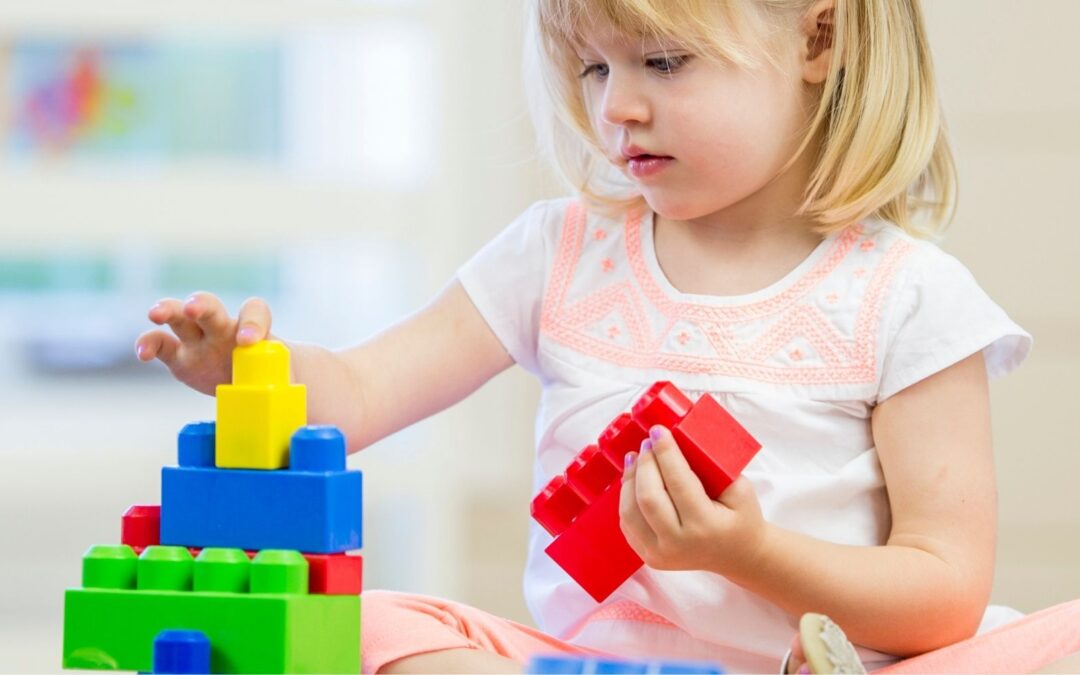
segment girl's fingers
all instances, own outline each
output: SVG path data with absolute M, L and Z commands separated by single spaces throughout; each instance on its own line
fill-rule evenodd
M 680 525 L 679 515 L 664 483 L 651 440 L 646 440 L 636 463 L 635 494 L 637 505 L 651 530 L 659 534 L 676 532 Z
M 250 298 L 243 303 L 239 313 L 236 340 L 238 345 L 249 345 L 267 338 L 270 332 L 271 322 L 271 313 L 265 301 L 260 298 Z
M 178 300 L 172 298 L 168 298 L 160 301 L 151 308 L 148 314 L 148 318 L 157 325 L 169 325 L 173 332 L 181 341 L 186 342 L 196 341 L 203 336 L 203 332 L 196 323 L 185 316 L 182 303 Z
M 156 357 L 171 368 L 175 361 L 180 342 L 177 338 L 159 330 L 151 330 L 141 335 L 136 342 L 136 350 L 137 358 L 141 361 L 150 361 Z
M 213 339 L 232 340 L 233 322 L 221 300 L 212 294 L 203 292 L 199 292 L 191 295 L 184 304 L 183 310 L 186 317 L 196 322 L 202 332 Z
M 633 549 L 640 554 L 647 547 L 654 546 L 656 542 L 656 536 L 649 526 L 638 507 L 635 492 L 637 453 L 629 453 L 626 458 L 633 458 L 627 464 L 620 489 L 620 498 L 619 509 L 621 530 Z
M 693 471 L 671 433 L 667 428 L 658 425 L 650 428 L 650 437 L 654 447 L 653 454 L 665 487 L 681 521 L 703 519 L 713 506 L 700 479 Z

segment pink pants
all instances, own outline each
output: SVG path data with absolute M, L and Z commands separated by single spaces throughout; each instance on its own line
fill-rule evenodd
M 573 645 L 526 626 L 459 603 L 426 596 L 380 591 L 365 591 L 362 603 L 362 673 L 374 673 L 387 664 L 402 658 L 435 651 L 463 648 L 484 650 L 525 664 L 533 654 L 567 653 L 588 655 L 611 656 Z M 1080 651 L 1080 599 L 1041 611 L 965 641 L 894 664 L 876 672 L 885 673 L 1029 673 Z

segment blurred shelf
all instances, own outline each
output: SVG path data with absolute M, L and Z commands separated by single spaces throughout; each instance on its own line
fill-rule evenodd
M 272 167 L 234 163 L 194 162 L 174 165 L 146 167 L 73 162 L 55 166 L 39 166 L 0 162 L 0 198 L 8 214 L 19 214 L 18 220 L 6 219 L 0 226 L 0 245 L 31 250 L 54 246 L 58 242 L 105 243 L 151 236 L 157 241 L 188 244 L 205 237 L 207 241 L 249 243 L 254 228 L 262 239 L 302 233 L 309 235 L 365 232 L 384 234 L 394 239 L 414 237 L 421 226 L 431 218 L 434 197 L 431 184 L 408 190 L 381 189 L 352 183 L 299 176 Z
M 5 0 L 0 5 L 0 32 L 77 32 L 80 36 L 96 32 L 134 31 L 139 32 L 213 28 L 247 31 L 291 31 L 307 24 L 338 25 L 382 19 L 427 19 L 431 13 L 430 0 L 188 0 L 178 3 L 137 0 L 99 0 L 90 5 L 82 0 Z

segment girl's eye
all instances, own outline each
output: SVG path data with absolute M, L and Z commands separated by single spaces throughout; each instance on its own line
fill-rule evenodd
M 646 61 L 647 66 L 662 74 L 668 75 L 672 74 L 685 65 L 690 58 L 688 55 L 674 55 L 668 56 L 651 58 Z
M 598 63 L 592 64 L 586 66 L 583 71 L 579 74 L 579 78 L 585 79 L 594 74 L 599 77 L 602 78 L 607 76 L 609 70 L 607 65 L 602 63 Z

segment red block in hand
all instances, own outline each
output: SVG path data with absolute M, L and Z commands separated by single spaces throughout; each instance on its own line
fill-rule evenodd
M 621 468 L 612 463 L 610 459 L 601 452 L 599 446 L 594 444 L 588 446 L 578 454 L 568 467 L 565 473 L 567 480 L 571 486 L 587 503 L 591 503 L 607 489 L 611 484 L 619 479 L 621 475 Z
M 558 537 L 587 506 L 585 501 L 569 484 L 563 474 L 559 474 L 552 479 L 541 493 L 534 498 L 531 505 L 531 513 L 534 519 L 540 524 L 554 537 Z
M 647 431 L 652 425 L 662 425 L 670 429 L 689 412 L 692 406 L 690 399 L 671 383 L 662 381 L 654 384 L 637 400 L 632 409 L 632 416 Z
M 708 495 L 714 499 L 733 482 L 760 448 L 760 444 L 707 393 L 694 403 L 670 382 L 657 382 L 640 397 L 629 414 L 623 413 L 606 428 L 595 445 L 590 445 L 576 457 L 563 475 L 556 476 L 532 502 L 532 515 L 556 539 L 546 548 L 547 554 L 599 602 L 604 600 L 643 564 L 626 541 L 620 527 L 618 509 L 623 458 L 628 452 L 638 451 L 651 426 L 662 425 L 670 429 L 692 469 L 701 480 Z
M 626 454 L 639 451 L 642 441 L 648 437 L 648 430 L 644 428 L 628 413 L 621 413 L 604 431 L 598 439 L 598 444 L 602 452 L 618 468 L 621 476 Z
M 157 505 L 133 505 L 126 510 L 122 516 L 121 537 L 121 543 L 140 549 L 152 545 L 159 545 L 160 539 L 161 506 Z
M 701 480 L 709 497 L 714 500 L 737 478 L 748 463 L 760 449 L 760 444 L 718 403 L 709 394 L 703 394 L 684 418 L 671 428 L 673 436 L 692 470 Z
M 547 554 L 598 602 L 602 602 L 644 563 L 629 545 L 619 526 L 619 507 L 620 483 L 610 488 L 545 549 Z

